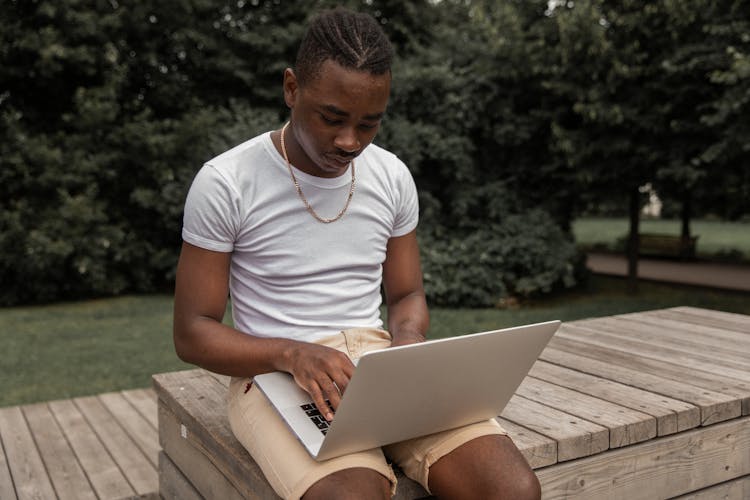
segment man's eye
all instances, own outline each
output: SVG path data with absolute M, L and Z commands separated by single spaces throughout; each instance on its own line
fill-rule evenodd
M 321 114 L 321 116 L 324 122 L 330 125 L 337 125 L 341 123 L 342 122 L 338 119 L 333 119 Z

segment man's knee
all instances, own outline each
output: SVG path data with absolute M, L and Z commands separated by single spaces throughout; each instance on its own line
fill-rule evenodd
M 541 496 L 541 489 L 538 479 L 522 455 L 507 436 L 494 435 L 481 437 L 464 444 L 439 460 L 431 467 L 429 481 L 431 491 L 439 497 L 468 498 L 504 498 L 538 500 Z
M 507 499 L 520 500 L 541 500 L 541 487 L 538 479 L 532 470 L 520 468 L 510 474 L 498 476 L 490 467 L 481 473 L 474 476 L 464 491 L 458 492 L 457 498 Z
M 537 477 L 533 471 L 529 470 L 518 474 L 514 478 L 512 482 L 505 483 L 499 491 L 495 491 L 485 498 L 503 498 L 523 500 L 541 500 L 541 486 Z
M 302 497 L 306 500 L 322 499 L 331 500 L 389 499 L 391 495 L 391 484 L 387 478 L 373 469 L 361 468 L 352 468 L 335 472 L 323 478 L 312 485 Z

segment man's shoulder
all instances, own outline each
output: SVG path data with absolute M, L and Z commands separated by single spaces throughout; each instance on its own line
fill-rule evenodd
M 378 160 L 383 161 L 400 161 L 396 155 L 383 147 L 378 145 L 374 143 L 370 143 L 364 151 L 364 155 L 365 154 Z
M 206 162 L 206 164 L 221 170 L 231 169 L 242 165 L 246 165 L 249 160 L 257 159 L 256 156 L 266 154 L 266 141 L 268 141 L 270 132 L 266 132 L 245 141 L 219 154 Z
M 374 166 L 382 169 L 387 172 L 408 172 L 408 169 L 404 162 L 394 153 L 382 147 L 372 143 L 364 150 L 363 155 L 367 162 Z

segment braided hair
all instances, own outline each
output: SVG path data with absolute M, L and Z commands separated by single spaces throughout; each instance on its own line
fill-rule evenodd
M 313 19 L 301 43 L 296 59 L 295 74 L 300 85 L 313 80 L 319 75 L 322 64 L 330 59 L 346 68 L 382 75 L 390 71 L 393 49 L 387 37 L 376 20 L 369 15 L 355 12 L 340 7 L 322 12 Z

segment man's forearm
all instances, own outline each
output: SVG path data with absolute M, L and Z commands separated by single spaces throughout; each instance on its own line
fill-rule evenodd
M 245 334 L 229 326 L 209 318 L 193 318 L 188 325 L 182 325 L 175 332 L 175 345 L 178 356 L 184 361 L 217 373 L 234 376 L 249 377 L 265 372 L 284 369 L 283 365 L 286 353 L 292 348 L 293 341 L 282 339 L 264 339 Z
M 420 291 L 405 296 L 393 303 L 388 305 L 388 328 L 393 338 L 392 346 L 411 344 L 424 341 L 429 327 L 429 314 L 424 293 Z

